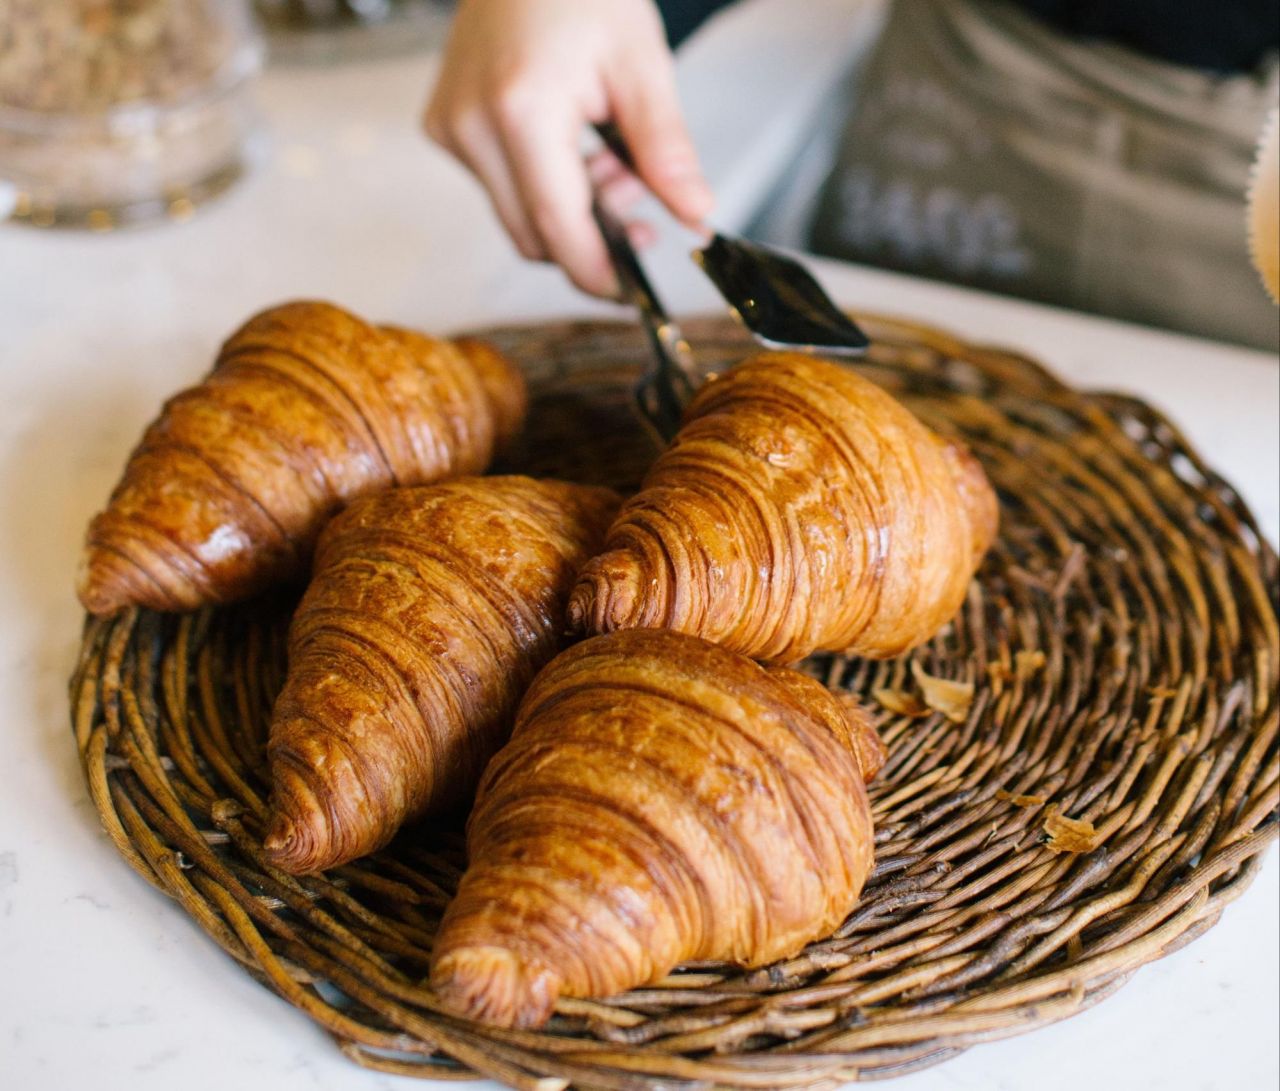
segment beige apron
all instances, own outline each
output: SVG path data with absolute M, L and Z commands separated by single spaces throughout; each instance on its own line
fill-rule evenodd
M 811 242 L 819 252 L 1191 333 L 1273 349 L 1280 345 L 1280 319 L 1249 263 L 1244 210 L 1253 152 L 1267 113 L 1277 102 L 1279 64 L 1274 57 L 1256 74 L 1220 77 L 1143 57 L 1120 46 L 1072 40 L 1001 0 L 898 0 L 863 72 L 833 171 L 820 196 Z

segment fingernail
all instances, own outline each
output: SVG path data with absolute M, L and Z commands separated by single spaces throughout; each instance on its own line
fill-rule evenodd
M 714 203 L 714 195 L 702 174 L 694 169 L 671 176 L 671 184 L 679 193 L 679 200 L 690 214 L 701 216 L 709 212 Z
M 657 238 L 657 232 L 651 224 L 645 221 L 635 221 L 627 225 L 628 238 L 636 249 L 647 249 L 655 243 Z
M 706 184 L 701 171 L 694 164 L 680 164 L 672 167 L 664 176 L 674 184 L 679 185 L 692 185 L 705 188 Z

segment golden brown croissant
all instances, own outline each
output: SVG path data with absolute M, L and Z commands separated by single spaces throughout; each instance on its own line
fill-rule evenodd
M 576 571 L 598 545 L 620 499 L 609 490 L 522 477 L 462 478 L 430 487 L 391 490 L 358 500 L 328 525 L 317 546 L 314 575 L 290 625 L 288 678 L 274 708 L 268 752 L 273 781 L 272 820 L 265 846 L 274 863 L 292 873 L 319 870 L 359 857 L 385 844 L 405 820 L 467 800 L 486 763 L 502 743 L 517 701 L 537 669 L 554 655 L 563 640 L 563 610 Z
M 135 449 L 105 511 L 90 523 L 78 586 L 81 601 L 92 613 L 105 614 L 132 603 L 172 611 L 247 597 L 273 581 L 303 575 L 316 535 L 331 513 L 360 494 L 396 485 L 412 485 L 484 470 L 496 448 L 518 429 L 525 410 L 526 392 L 521 374 L 489 347 L 477 342 L 450 343 L 392 327 L 377 329 L 329 303 L 297 302 L 272 308 L 252 319 L 226 342 L 209 377 L 171 399 Z
M 591 639 L 558 656 L 535 680 L 518 711 L 511 740 L 486 769 L 468 827 L 469 867 L 442 922 L 433 951 L 430 983 L 447 1006 L 474 1019 L 503 1026 L 538 1026 L 548 1018 L 558 996 L 604 997 L 660 978 L 682 961 L 712 959 L 756 966 L 787 956 L 834 929 L 852 909 L 873 863 L 873 830 L 854 734 L 875 736 L 867 715 L 836 699 L 815 681 L 783 667 L 764 668 L 730 651 L 672 631 L 638 630 Z M 873 738 L 866 753 L 883 753 Z
M 881 388 L 836 364 L 793 352 L 758 355 L 705 386 L 694 399 L 674 443 L 651 468 L 640 492 L 626 503 L 608 535 L 605 553 L 588 563 L 570 600 L 570 626 L 593 633 L 632 628 L 668 628 L 690 633 L 761 660 L 790 663 L 820 649 L 888 658 L 929 639 L 959 609 L 974 570 L 995 536 L 998 504 L 981 468 L 964 446 L 939 438 Z

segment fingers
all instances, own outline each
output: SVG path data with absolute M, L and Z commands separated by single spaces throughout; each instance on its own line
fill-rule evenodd
M 654 245 L 658 238 L 658 233 L 653 225 L 645 221 L 634 221 L 627 224 L 627 235 L 633 247 L 639 250 L 644 250 Z
M 562 267 L 576 286 L 594 295 L 616 297 L 618 284 L 604 244 L 591 212 L 592 192 L 591 183 L 579 149 L 580 119 L 574 112 L 559 116 L 547 110 L 526 107 L 516 100 L 498 111 L 498 128 L 523 206 L 525 215 L 549 257 Z
M 489 109 L 442 116 L 430 107 L 424 120 L 428 135 L 477 176 L 488 193 L 499 219 L 524 258 L 560 263 L 576 286 L 592 294 L 614 298 L 619 288 L 590 210 L 591 185 L 578 149 L 576 123 L 571 117 L 558 124 L 549 112 L 521 106 L 518 95 L 497 101 Z M 639 183 L 628 179 L 620 164 L 612 170 L 610 208 L 625 209 Z
M 646 195 L 648 191 L 642 182 L 633 174 L 610 152 L 602 151 L 589 158 L 587 162 L 588 178 L 600 202 L 619 219 L 628 220 L 633 209 Z
M 608 148 L 603 148 L 588 157 L 587 162 L 588 175 L 593 185 L 598 187 L 623 177 L 632 176 L 622 162 Z
M 497 214 L 522 256 L 559 262 L 576 285 L 598 295 L 614 295 L 618 286 L 592 212 L 592 193 L 624 223 L 649 186 L 678 217 L 696 226 L 712 203 L 678 109 L 671 59 L 652 0 L 612 0 L 583 6 L 579 0 L 477 0 L 459 5 L 441 70 L 424 120 L 428 135 L 470 169 L 485 187 Z M 584 168 L 579 142 L 585 124 L 613 116 L 635 153 L 638 168 L 633 174 L 611 156 L 600 156 Z M 655 235 L 649 224 L 627 224 L 634 244 L 647 245 Z
M 548 252 L 526 215 L 524 203 L 501 142 L 486 120 L 478 116 L 469 123 L 463 122 L 445 123 L 434 118 L 429 110 L 426 120 L 427 131 L 433 140 L 452 154 L 480 180 L 500 221 L 521 255 L 528 260 L 541 261 L 549 260 Z
M 701 172 L 696 151 L 680 109 L 670 55 L 665 53 L 659 58 L 648 58 L 652 67 L 641 73 L 630 73 L 625 66 L 609 78 L 609 92 L 613 118 L 634 159 L 639 176 L 677 219 L 692 227 L 698 226 L 711 210 L 714 198 Z

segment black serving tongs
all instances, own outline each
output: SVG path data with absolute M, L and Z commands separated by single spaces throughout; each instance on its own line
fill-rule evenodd
M 862 330 L 834 304 L 808 270 L 794 260 L 773 249 L 717 233 L 692 256 L 755 339 L 766 346 L 853 357 L 862 355 L 870 342 Z M 690 346 L 657 297 L 628 238 L 625 226 L 596 200 L 592 207 L 621 285 L 624 298 L 638 308 L 654 353 L 654 366 L 638 383 L 634 394 L 642 415 L 665 445 L 675 434 L 684 408 L 698 383 Z M 595 127 L 603 142 L 626 167 L 633 168 L 633 160 L 615 125 L 606 122 Z
M 623 224 L 597 198 L 593 203 L 593 213 L 606 245 L 625 301 L 635 306 L 648 337 L 653 356 L 650 366 L 634 388 L 634 398 L 642 420 L 648 425 L 659 448 L 664 448 L 676 434 L 683 414 L 698 382 L 693 354 L 678 325 L 667 313 L 645 274 Z

